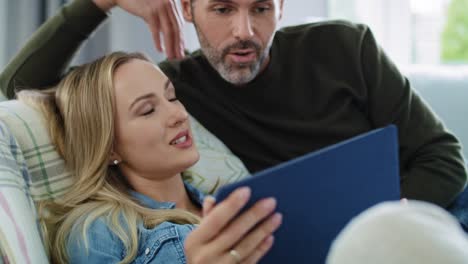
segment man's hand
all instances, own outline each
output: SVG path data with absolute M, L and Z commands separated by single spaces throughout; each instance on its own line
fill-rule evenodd
M 182 30 L 183 21 L 181 15 L 178 10 L 176 5 L 175 0 L 93 0 L 96 5 L 104 11 L 106 12 L 115 6 L 118 6 L 130 13 L 143 19 L 148 25 L 153 36 L 153 39 L 157 49 L 161 52 L 165 52 L 168 59 L 179 59 L 184 57 L 184 44 Z M 161 34 L 164 41 L 164 51 L 162 45 Z

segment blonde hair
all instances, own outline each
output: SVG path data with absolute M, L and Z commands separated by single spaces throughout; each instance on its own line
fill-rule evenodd
M 78 228 L 87 246 L 86 230 L 98 218 L 103 219 L 110 229 L 124 243 L 126 255 L 121 263 L 129 263 L 136 257 L 138 248 L 138 238 L 137 225 L 141 223 L 150 228 L 166 221 L 182 224 L 194 224 L 200 222 L 198 217 L 186 211 L 177 209 L 167 210 L 156 210 L 145 208 L 129 195 L 127 183 L 114 168 L 109 167 L 108 163 L 114 139 L 114 113 L 115 109 L 113 79 L 116 68 L 134 59 L 149 61 L 143 54 L 135 53 L 114 52 L 91 63 L 80 66 L 69 72 L 59 84 L 51 89 L 40 91 L 21 91 L 17 98 L 41 110 L 49 126 L 49 133 L 60 155 L 64 158 L 67 168 L 71 171 L 74 178 L 73 187 L 62 197 L 54 201 L 43 202 L 40 207 L 41 222 L 49 255 L 52 261 L 58 263 L 66 263 L 68 259 L 67 247 L 67 239 L 72 229 Z

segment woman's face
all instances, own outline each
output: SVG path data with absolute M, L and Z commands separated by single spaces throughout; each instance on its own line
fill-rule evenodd
M 149 62 L 137 59 L 133 59 L 119 67 L 115 72 L 114 79 L 116 111 L 115 116 L 115 126 L 114 157 L 120 161 L 119 167 L 127 177 L 136 175 L 147 179 L 164 178 L 171 177 L 186 169 L 198 161 L 199 155 L 194 144 L 189 124 L 188 115 L 183 105 L 177 100 L 174 88 L 168 78 L 154 65 Z

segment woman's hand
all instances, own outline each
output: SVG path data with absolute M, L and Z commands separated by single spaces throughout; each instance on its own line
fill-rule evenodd
M 187 238 L 185 242 L 185 250 L 187 259 L 189 264 L 208 263 L 256 263 L 266 254 L 273 244 L 273 232 L 277 230 L 282 221 L 282 215 L 278 213 L 271 215 L 276 207 L 276 203 L 275 199 L 271 198 L 261 200 L 249 209 L 240 215 L 237 215 L 250 198 L 250 189 L 244 187 L 236 190 L 230 196 L 220 203 L 216 205 L 212 197 L 205 199 L 203 211 L 204 216 L 200 224 Z
M 96 5 L 104 11 L 106 12 L 115 6 L 118 6 L 130 13 L 143 19 L 149 27 L 156 47 L 160 52 L 164 51 L 169 59 L 182 58 L 184 57 L 184 43 L 182 30 L 183 22 L 181 15 L 176 5 L 175 0 L 93 0 Z M 163 50 L 161 35 L 163 36 L 165 50 Z

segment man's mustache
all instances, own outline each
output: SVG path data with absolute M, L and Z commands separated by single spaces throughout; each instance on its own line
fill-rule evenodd
M 261 50 L 261 46 L 255 42 L 251 40 L 242 40 L 244 41 L 239 41 L 235 43 L 230 45 L 223 49 L 222 57 L 224 58 L 226 56 L 233 50 L 252 49 L 256 51 L 254 52 L 258 55 L 259 55 Z

